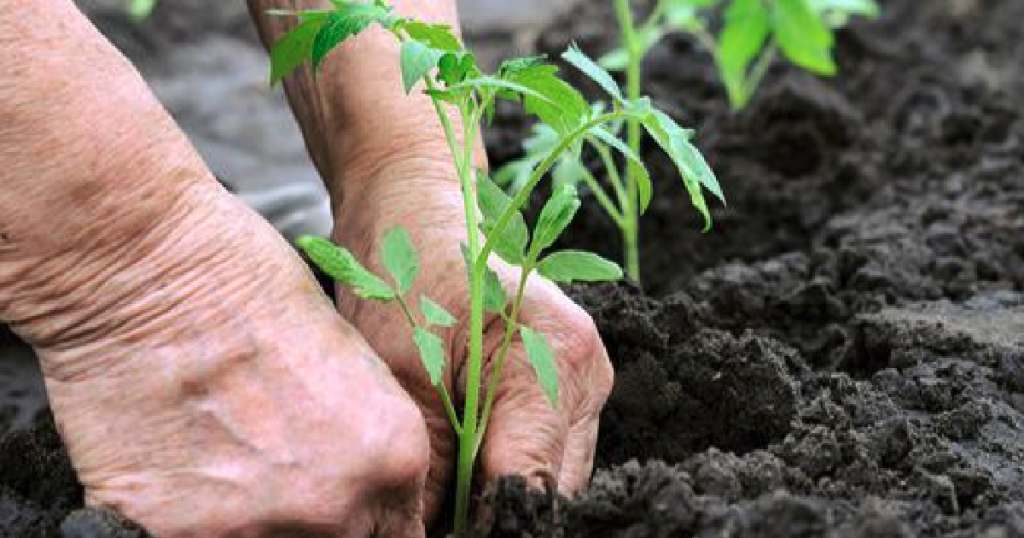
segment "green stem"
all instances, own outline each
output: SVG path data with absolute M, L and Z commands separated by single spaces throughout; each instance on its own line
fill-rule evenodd
M 639 205 L 638 178 L 641 171 L 637 165 L 631 161 L 627 164 L 626 183 L 629 204 L 623 208 L 626 222 L 625 232 L 626 264 L 626 271 L 629 278 L 636 282 L 640 282 L 640 272 L 638 248 Z M 627 98 L 633 103 L 641 97 L 641 69 L 643 50 L 643 44 L 639 42 L 628 0 L 615 0 L 615 8 L 628 58 L 627 73 Z M 641 124 L 636 118 L 628 118 L 627 123 L 627 138 L 630 149 L 637 155 L 641 155 Z
M 506 319 L 506 331 L 500 348 L 491 370 L 483 411 L 481 417 L 479 432 L 476 441 L 476 447 L 474 451 L 478 453 L 483 441 L 489 422 L 499 383 L 512 339 L 518 327 L 518 318 L 528 278 L 533 269 L 533 262 L 537 255 L 534 254 L 527 259 L 521 268 L 522 271 L 515 299 L 512 306 L 511 313 Z
M 472 126 L 476 111 L 462 110 L 464 151 L 459 170 L 460 181 L 463 194 L 470 258 L 474 263 L 470 263 L 470 320 L 468 350 L 466 369 L 467 373 L 463 414 L 463 428 L 459 438 L 459 448 L 456 485 L 455 536 L 465 536 L 469 517 L 472 481 L 475 462 L 475 443 L 477 432 L 480 390 L 482 382 L 484 311 L 484 270 L 477 265 L 482 257 L 485 261 L 487 256 L 481 256 L 477 210 L 473 181 L 474 171 L 472 165 L 473 141 L 475 130 Z
M 467 376 L 462 425 L 458 432 L 459 448 L 457 467 L 454 529 L 456 536 L 465 536 L 468 525 L 473 471 L 475 463 L 474 444 L 476 438 L 480 387 L 481 386 L 484 313 L 483 295 L 484 289 L 484 272 L 477 269 L 477 263 L 470 263 L 469 285 L 470 315 L 467 356 Z M 477 214 L 473 185 L 472 150 L 473 139 L 471 133 L 475 132 L 466 120 L 473 115 L 462 107 L 464 146 L 470 149 L 460 156 L 458 139 L 451 121 L 439 99 L 431 97 L 436 112 L 445 132 L 446 140 L 457 168 L 463 199 L 470 261 L 476 261 L 480 253 Z M 427 88 L 436 91 L 437 87 L 431 77 L 426 77 Z
M 588 186 L 601 206 L 606 211 L 619 228 L 624 224 L 624 219 L 611 199 L 591 172 L 584 167 L 581 171 L 584 181 Z
M 746 105 L 756 89 L 760 84 L 771 66 L 773 64 L 777 54 L 777 47 L 773 41 L 767 47 L 753 67 L 748 78 L 744 81 L 743 98 L 736 108 L 741 108 Z

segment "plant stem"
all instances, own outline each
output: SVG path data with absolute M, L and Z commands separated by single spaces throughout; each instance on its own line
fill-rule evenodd
M 624 224 L 624 219 L 611 199 L 591 172 L 584 167 L 581 171 L 584 181 L 588 186 L 601 206 L 606 211 L 619 228 Z
M 480 389 L 482 384 L 484 307 L 484 270 L 478 265 L 482 256 L 486 264 L 486 255 L 482 255 L 480 241 L 472 162 L 476 115 L 474 110 L 462 109 L 464 151 L 459 168 L 460 182 L 463 196 L 470 257 L 470 319 L 465 396 L 462 431 L 459 435 L 459 447 L 456 484 L 455 536 L 465 536 L 469 517 L 472 481 L 475 462 L 475 443 L 477 436 Z
M 511 313 L 506 319 L 506 330 L 502 343 L 492 367 L 480 423 L 479 434 L 476 441 L 474 452 L 478 453 L 484 439 L 500 380 L 511 342 L 518 327 L 518 317 L 520 312 L 522 301 L 529 275 L 532 271 L 536 255 L 532 255 L 524 262 L 515 299 L 512 305 Z
M 635 282 L 640 282 L 640 271 L 638 247 L 638 239 L 639 217 L 638 176 L 641 172 L 635 163 L 627 162 L 626 184 L 629 204 L 623 210 L 626 225 L 623 229 L 625 238 L 626 262 L 627 276 Z M 643 50 L 643 44 L 639 42 L 630 6 L 628 0 L 615 0 L 615 8 L 628 58 L 627 71 L 627 97 L 631 102 L 640 99 L 641 85 L 641 69 Z M 641 130 L 640 121 L 630 117 L 627 121 L 627 138 L 630 149 L 637 155 L 641 155 Z

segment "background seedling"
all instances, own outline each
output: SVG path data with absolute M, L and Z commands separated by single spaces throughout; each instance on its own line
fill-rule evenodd
M 532 228 L 527 225 L 521 211 L 538 185 L 563 159 L 578 160 L 584 143 L 600 143 L 623 154 L 637 170 L 636 183 L 624 188 L 622 201 L 641 210 L 651 201 L 650 181 L 639 155 L 611 134 L 624 121 L 632 120 L 660 144 L 679 167 L 695 206 L 710 223 L 702 188 L 722 196 L 714 176 L 690 141 L 692 134 L 652 107 L 649 98 L 626 98 L 608 73 L 573 46 L 563 57 L 599 84 L 611 97 L 611 106 L 595 108 L 575 89 L 557 76 L 558 69 L 538 57 L 506 60 L 495 73 L 485 73 L 449 27 L 401 17 L 385 2 L 362 3 L 334 0 L 331 10 L 273 11 L 275 15 L 294 17 L 297 25 L 271 48 L 273 84 L 309 61 L 315 73 L 332 50 L 371 26 L 381 27 L 399 40 L 402 83 L 407 93 L 422 91 L 432 99 L 460 180 L 468 242 L 461 246 L 466 261 L 469 295 L 466 373 L 463 402 L 455 402 L 443 380 L 448 361 L 442 339 L 435 331 L 457 321 L 443 306 L 414 291 L 421 265 L 407 230 L 394 229 L 381 239 L 381 262 L 387 277 L 376 276 L 345 249 L 319 238 L 302 237 L 298 244 L 320 268 L 364 299 L 396 303 L 407 319 L 424 367 L 444 404 L 459 441 L 456 483 L 455 531 L 458 535 L 466 531 L 474 466 L 489 421 L 505 361 L 514 338 L 520 337 L 543 391 L 553 407 L 559 402 L 558 368 L 546 336 L 518 322 L 528 277 L 534 273 L 560 283 L 610 281 L 623 277 L 620 267 L 591 253 L 571 250 L 548 252 L 573 219 L 581 204 L 574 184 L 564 182 L 552 190 Z M 492 118 L 496 100 L 517 101 L 546 127 L 550 140 L 542 156 L 524 172 L 521 188 L 511 197 L 473 166 L 473 145 L 482 121 Z M 487 314 L 500 317 L 506 326 L 501 346 L 492 357 L 491 376 L 484 387 L 483 325 Z M 519 269 L 521 275 L 511 297 L 490 264 L 493 254 Z M 459 133 L 448 112 L 455 112 L 461 120 Z
M 876 16 L 879 10 L 874 0 L 658 0 L 644 23 L 636 24 L 629 0 L 613 0 L 623 44 L 604 56 L 598 63 L 606 69 L 625 72 L 627 100 L 633 102 L 641 97 L 642 61 L 653 46 L 668 34 L 682 32 L 692 36 L 713 56 L 734 110 L 745 106 L 780 52 L 789 61 L 812 72 L 826 76 L 835 74 L 833 29 L 844 25 L 852 15 Z M 639 237 L 639 218 L 646 206 L 648 178 L 640 163 L 642 130 L 639 120 L 632 118 L 626 120 L 627 158 L 624 171 L 620 169 L 612 151 L 620 143 L 618 126 L 587 140 L 606 172 L 607 180 L 603 183 L 573 154 L 560 161 L 554 175 L 557 183 L 585 185 L 621 231 L 627 275 L 634 281 L 640 282 Z M 495 176 L 496 181 L 515 192 L 522 186 L 529 172 L 557 140 L 555 134 L 545 125 L 537 125 L 532 136 L 524 144 L 524 157 L 508 165 Z M 667 150 L 679 164 L 690 167 L 684 178 L 708 169 L 698 151 L 687 145 Z M 607 92 L 620 91 L 613 79 L 603 78 L 598 81 Z M 711 30 L 709 21 L 721 13 L 723 22 L 717 36 Z M 721 191 L 711 190 L 721 199 Z

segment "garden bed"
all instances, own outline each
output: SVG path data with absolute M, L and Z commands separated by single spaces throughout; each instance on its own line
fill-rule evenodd
M 645 294 L 630 286 L 578 288 L 572 292 L 594 316 L 618 371 L 617 386 L 604 415 L 594 484 L 582 498 L 571 502 L 526 492 L 520 481 L 508 480 L 491 496 L 496 516 L 487 537 L 673 537 L 678 536 L 797 537 L 1024 536 L 1024 117 L 1024 4 L 1016 0 L 890 0 L 881 21 L 855 25 L 840 35 L 838 79 L 820 80 L 786 67 L 775 68 L 747 111 L 731 114 L 710 62 L 685 39 L 670 39 L 652 52 L 646 90 L 684 125 L 693 126 L 730 199 L 711 233 L 702 234 L 671 166 L 652 151 L 658 194 L 644 222 Z M 8 434 L 0 440 L 0 536 L 58 536 L 60 524 L 84 537 L 125 538 L 139 535 L 96 512 L 74 512 L 83 500 L 52 424 L 44 416 L 35 428 Z M 611 45 L 609 3 L 594 0 L 542 35 L 539 48 L 555 54 L 572 39 L 596 53 Z M 617 234 L 591 204 L 566 242 L 619 258 Z M 513 126 L 488 133 L 492 156 L 499 162 L 512 158 L 521 127 L 507 115 L 495 123 Z

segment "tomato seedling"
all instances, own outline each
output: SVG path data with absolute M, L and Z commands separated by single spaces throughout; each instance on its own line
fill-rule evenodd
M 835 75 L 836 66 L 832 56 L 834 44 L 833 29 L 842 26 L 854 15 L 877 16 L 879 9 L 873 0 L 658 0 L 650 14 L 642 24 L 636 24 L 629 0 L 613 0 L 623 44 L 600 59 L 599 64 L 606 69 L 625 72 L 627 100 L 634 101 L 641 95 L 642 62 L 652 47 L 668 34 L 682 32 L 693 36 L 713 57 L 734 110 L 746 105 L 780 51 L 794 64 L 821 75 Z M 639 238 L 639 220 L 643 207 L 635 205 L 637 187 L 646 181 L 635 160 L 629 160 L 622 171 L 614 158 L 608 141 L 601 138 L 591 145 L 608 177 L 604 184 L 574 155 L 569 155 L 558 164 L 554 174 L 558 183 L 585 185 L 621 231 L 627 275 L 634 281 L 640 281 Z M 509 164 L 494 176 L 498 183 L 514 192 L 520 188 L 531 170 L 546 154 L 557 137 L 547 126 L 538 123 L 532 136 L 524 144 L 524 157 Z M 642 130 L 638 120 L 631 118 L 626 121 L 628 147 L 633 155 L 640 155 Z M 723 23 L 717 37 L 711 32 L 709 20 L 722 13 Z M 694 173 L 706 167 L 697 162 L 700 153 L 688 150 Z M 618 130 L 610 130 L 610 134 L 619 135 Z
M 461 535 L 466 531 L 474 466 L 490 418 L 498 385 L 511 343 L 518 334 L 550 405 L 559 405 L 558 371 L 555 357 L 545 335 L 518 322 L 528 276 L 535 273 L 559 283 L 611 281 L 623 277 L 619 266 L 594 254 L 575 250 L 548 252 L 573 219 L 581 204 L 574 185 L 564 184 L 553 189 L 532 229 L 521 214 L 536 187 L 565 155 L 578 156 L 585 142 L 598 143 L 622 154 L 638 171 L 627 202 L 641 210 L 651 201 L 650 178 L 638 154 L 608 131 L 626 119 L 643 126 L 679 167 L 696 208 L 709 220 L 702 188 L 722 196 L 716 178 L 690 141 L 693 134 L 653 107 L 649 99 L 625 97 L 609 73 L 573 46 L 562 58 L 595 80 L 611 97 L 610 107 L 593 107 L 577 90 L 557 76 L 558 68 L 537 57 L 507 60 L 493 73 L 485 73 L 449 26 L 401 17 L 383 0 L 364 3 L 333 0 L 333 10 L 271 11 L 274 15 L 296 17 L 297 25 L 271 48 L 273 84 L 309 61 L 315 73 L 332 50 L 373 25 L 382 28 L 399 41 L 402 82 L 407 93 L 419 89 L 431 98 L 459 177 L 468 241 L 462 247 L 466 262 L 469 294 L 466 372 L 461 414 L 443 379 L 449 359 L 437 330 L 458 322 L 443 306 L 425 296 L 411 297 L 420 269 L 419 257 L 407 231 L 397 227 L 382 238 L 380 261 L 388 275 L 374 275 L 347 250 L 318 237 L 302 237 L 298 244 L 320 268 L 364 299 L 396 303 L 409 323 L 423 365 L 443 401 L 459 443 L 456 482 L 455 531 Z M 508 195 L 473 165 L 473 142 L 483 121 L 492 119 L 496 102 L 500 99 L 518 102 L 551 131 L 550 146 L 531 168 L 515 196 Z M 485 315 L 499 316 L 505 323 L 504 338 L 495 355 L 485 391 L 483 344 Z M 521 270 L 521 276 L 511 298 L 489 264 L 493 254 Z M 448 111 L 461 117 L 461 133 L 457 133 Z

